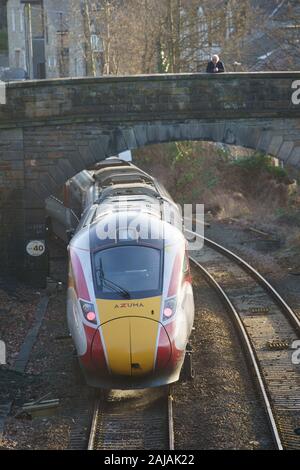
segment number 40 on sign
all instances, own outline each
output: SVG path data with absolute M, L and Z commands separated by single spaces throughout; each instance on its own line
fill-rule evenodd
M 43 255 L 45 251 L 45 242 L 41 240 L 35 240 L 29 242 L 26 247 L 26 250 L 29 255 L 35 257 Z

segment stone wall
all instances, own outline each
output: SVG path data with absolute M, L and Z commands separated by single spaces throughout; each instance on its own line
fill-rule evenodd
M 299 105 L 293 105 L 291 99 L 293 91 L 291 84 L 300 77 L 297 72 L 286 73 L 282 72 L 230 74 L 215 75 L 199 74 L 164 75 L 119 77 L 108 77 L 77 79 L 62 79 L 16 83 L 8 85 L 8 106 L 0 108 L 0 126 L 6 126 L 13 122 L 29 125 L 28 119 L 38 125 L 43 125 L 45 120 L 52 123 L 56 120 L 64 122 L 71 121 L 84 122 L 88 119 L 93 121 L 127 123 L 131 121 L 174 119 L 222 119 L 299 117 L 300 110 Z

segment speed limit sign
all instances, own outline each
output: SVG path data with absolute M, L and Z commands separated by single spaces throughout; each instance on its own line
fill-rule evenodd
M 33 240 L 35 241 L 31 241 L 27 244 L 26 249 L 27 253 L 31 256 L 36 257 L 40 256 L 44 254 L 46 249 L 45 242 L 40 240 Z

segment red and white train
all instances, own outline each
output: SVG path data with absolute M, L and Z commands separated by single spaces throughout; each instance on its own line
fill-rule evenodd
M 86 175 L 87 184 L 83 185 L 85 210 L 78 226 L 69 244 L 69 273 L 67 311 L 68 323 L 82 370 L 88 384 L 95 387 L 124 389 L 154 387 L 172 383 L 178 380 L 185 356 L 186 348 L 192 328 L 194 316 L 194 302 L 186 240 L 182 232 L 180 211 L 164 188 L 153 178 L 130 163 L 113 158 L 98 164 L 95 170 Z

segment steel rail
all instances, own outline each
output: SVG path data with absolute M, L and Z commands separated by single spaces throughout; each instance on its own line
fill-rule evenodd
M 97 424 L 100 401 L 101 400 L 97 399 L 95 401 L 93 415 L 92 419 L 91 428 L 89 436 L 88 446 L 87 450 L 93 450 L 94 448 L 95 437 Z
M 273 437 L 277 450 L 283 450 L 283 446 L 279 434 L 274 416 L 268 395 L 265 385 L 258 363 L 255 352 L 251 344 L 250 339 L 242 321 L 236 309 L 223 289 L 206 269 L 197 261 L 190 256 L 191 261 L 200 269 L 205 277 L 218 293 L 220 297 L 221 297 L 227 308 L 233 315 L 237 327 L 238 327 L 240 335 L 243 341 L 243 345 L 246 351 L 249 360 L 253 368 L 254 369 L 260 392 L 267 415 Z
M 270 395 L 268 389 L 268 381 L 264 376 L 257 352 L 240 314 L 221 285 L 217 282 L 212 274 L 198 261 L 190 255 L 191 260 L 201 271 L 209 283 L 213 286 L 220 296 L 229 310 L 232 314 L 242 339 L 248 357 L 255 373 L 272 433 L 274 441 L 278 450 L 283 450 L 284 446 L 280 434 L 274 413 L 276 408 L 271 406 Z M 253 267 L 239 256 L 217 243 L 190 230 L 185 230 L 186 233 L 202 239 L 205 245 L 211 249 L 220 253 L 238 266 L 260 285 L 264 290 L 273 300 L 274 304 L 278 306 L 284 317 L 295 331 L 299 334 L 300 328 L 300 320 L 286 302 L 268 281 Z
M 223 254 L 228 258 L 233 259 L 242 267 L 246 270 L 254 277 L 259 281 L 260 285 L 270 292 L 273 298 L 280 306 L 286 313 L 288 318 L 294 327 L 300 331 L 300 320 L 290 307 L 286 302 L 269 282 L 254 268 L 248 263 L 239 256 L 234 253 L 228 249 L 213 241 L 196 233 L 189 230 L 185 230 L 186 232 L 198 237 L 205 241 L 204 243 L 218 251 Z
M 173 410 L 173 398 L 169 391 L 168 396 L 168 431 L 169 437 L 168 435 L 169 446 L 169 450 L 173 450 L 175 449 L 174 436 L 174 429 Z
M 106 405 L 104 399 L 96 398 L 94 404 L 93 414 L 91 422 L 87 448 L 89 450 L 96 450 L 101 448 L 102 446 L 99 447 L 99 436 L 106 433 L 106 428 L 107 424 L 105 424 L 108 415 L 109 418 L 109 410 L 106 416 Z M 162 429 L 165 429 L 166 433 L 164 439 L 164 444 L 168 450 L 174 450 L 174 434 L 173 411 L 173 399 L 170 387 L 166 387 L 161 399 L 165 405 L 161 406 L 161 417 Z M 126 442 L 129 449 L 133 448 L 134 443 L 129 436 Z M 116 441 L 109 441 L 115 437 L 109 437 L 105 445 L 116 445 Z M 147 428 L 151 427 L 151 421 L 145 420 L 144 424 L 147 435 Z M 108 437 L 112 431 L 108 429 L 107 433 Z M 113 430 L 116 434 L 119 426 Z M 122 436 L 122 428 L 120 428 L 120 433 Z M 128 426 L 133 423 L 128 421 Z M 126 409 L 124 409 L 124 415 L 126 415 Z M 124 447 L 124 442 L 120 442 Z M 142 413 L 140 409 L 138 413 Z M 149 429 L 148 431 L 148 439 L 149 437 Z

